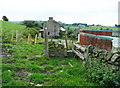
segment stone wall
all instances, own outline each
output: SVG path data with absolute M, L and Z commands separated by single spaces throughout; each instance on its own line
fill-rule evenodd
M 52 57 L 65 57 L 66 55 L 66 51 L 64 45 L 58 42 L 49 42 L 49 56 Z

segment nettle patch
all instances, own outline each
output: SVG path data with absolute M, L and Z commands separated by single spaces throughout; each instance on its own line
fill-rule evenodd
M 111 66 L 104 64 L 101 60 L 97 59 L 89 58 L 88 62 L 87 60 L 85 67 L 86 65 L 87 72 L 87 76 L 89 79 L 89 81 L 100 84 L 100 86 L 120 86 L 120 72 L 118 71 L 113 71 L 111 68 Z

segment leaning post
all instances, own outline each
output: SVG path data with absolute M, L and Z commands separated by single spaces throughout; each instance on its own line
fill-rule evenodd
M 45 57 L 49 58 L 49 49 L 48 36 L 48 30 L 44 25 L 44 31 L 45 29 L 44 33 L 45 43 L 45 50 L 44 55 L 45 53 Z
M 16 42 L 18 42 L 18 30 L 16 30 Z
M 66 48 L 68 51 L 68 45 L 67 38 L 67 34 L 65 32 L 65 38 Z

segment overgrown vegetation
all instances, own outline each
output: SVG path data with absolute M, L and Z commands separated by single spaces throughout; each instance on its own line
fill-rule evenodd
M 3 82 L 3 86 L 36 86 L 34 85 L 43 86 L 82 86 L 89 85 L 87 86 L 92 86 L 97 85 L 92 83 L 87 82 L 86 74 L 85 73 L 85 69 L 82 65 L 82 63 L 78 60 L 74 58 L 52 58 L 48 59 L 41 55 L 44 47 L 43 42 L 44 42 L 43 39 L 39 39 L 38 37 L 37 44 L 36 46 L 34 43 L 30 43 L 28 44 L 27 40 L 27 36 L 30 32 L 31 36 L 31 39 L 35 39 L 34 38 L 37 32 L 33 31 L 36 29 L 32 28 L 27 28 L 24 26 L 17 24 L 6 22 L 3 21 L 3 40 L 4 38 L 3 45 L 3 57 L 1 58 L 3 62 L 2 63 L 2 70 Z M 24 39 L 21 41 L 16 42 L 16 31 L 17 29 L 21 36 L 20 35 L 18 39 L 19 41 L 22 37 Z M 12 35 L 12 31 L 14 31 L 14 37 L 11 41 Z M 74 65 L 73 66 L 72 68 L 70 64 Z
M 99 84 L 101 85 L 99 86 L 107 86 L 111 87 L 114 86 L 115 88 L 115 86 L 119 87 L 120 85 L 120 72 L 118 71 L 113 71 L 115 70 L 111 69 L 111 66 L 109 66 L 101 61 L 101 59 L 100 61 L 98 57 L 98 59 L 94 58 L 89 58 L 87 62 L 86 60 L 86 66 L 85 64 L 87 71 L 88 75 L 87 76 L 89 79 L 89 81 Z
M 3 25 L 3 36 L 2 34 L 3 40 L 3 45 L 2 43 L 3 51 L 3 57 L 1 58 L 0 59 L 2 59 L 2 79 L 3 77 L 2 84 L 3 82 L 2 86 L 7 86 L 5 87 L 12 86 L 99 86 L 99 84 L 103 86 L 104 85 L 108 85 L 108 83 L 111 83 L 111 85 L 115 84 L 114 85 L 118 86 L 119 82 L 118 80 L 120 76 L 117 75 L 120 75 L 119 73 L 115 73 L 105 66 L 98 61 L 89 61 L 87 65 L 84 66 L 82 61 L 79 60 L 73 57 L 74 58 L 50 58 L 48 59 L 43 56 L 45 55 L 42 55 L 42 52 L 44 48 L 44 40 L 41 38 L 37 38 L 37 44 L 27 42 L 28 34 L 31 34 L 31 42 L 32 40 L 34 41 L 35 36 L 37 33 L 35 28 L 26 28 L 26 26 L 21 25 L 8 22 L 2 21 Z M 18 30 L 19 35 L 22 35 L 17 39 L 22 41 L 20 41 L 16 42 L 16 30 Z M 12 32 L 14 33 L 14 37 L 13 40 L 11 40 L 12 36 Z M 86 70 L 85 66 L 87 66 L 88 69 Z M 24 39 L 21 40 L 21 37 L 22 38 Z

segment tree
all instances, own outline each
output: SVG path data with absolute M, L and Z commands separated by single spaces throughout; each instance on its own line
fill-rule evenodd
M 115 27 L 117 27 L 117 24 L 115 24 Z
M 22 23 L 28 27 L 34 27 L 34 21 L 25 21 Z
M 7 17 L 5 16 L 2 17 L 3 21 L 9 21 Z

